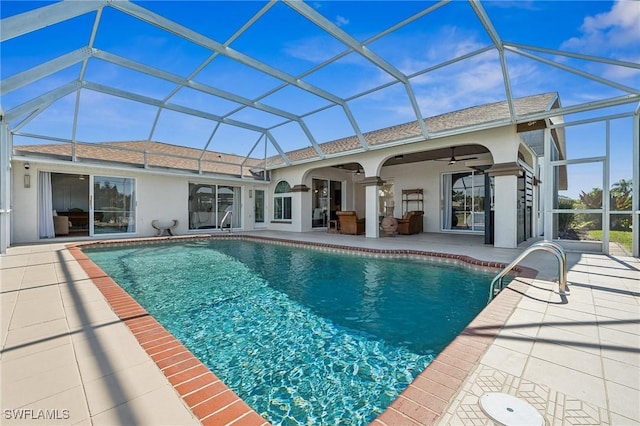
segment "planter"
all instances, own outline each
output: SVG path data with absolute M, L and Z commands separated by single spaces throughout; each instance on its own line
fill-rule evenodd
M 381 226 L 384 235 L 388 236 L 392 236 L 396 235 L 397 231 L 398 225 L 397 219 L 391 216 L 387 216 L 382 219 Z

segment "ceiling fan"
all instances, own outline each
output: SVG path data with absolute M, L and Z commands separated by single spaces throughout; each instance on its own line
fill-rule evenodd
M 479 157 L 475 157 L 457 158 L 455 156 L 455 149 L 453 146 L 451 149 L 451 157 L 448 159 L 445 158 L 441 159 L 436 159 L 436 161 L 447 161 L 448 165 L 452 165 L 459 161 L 460 161 L 476 159 Z
M 345 171 L 346 172 L 358 175 L 364 174 L 364 169 L 358 164 L 356 169 L 353 169 L 349 167 L 345 167 L 345 165 L 341 165 L 337 166 L 336 167 Z

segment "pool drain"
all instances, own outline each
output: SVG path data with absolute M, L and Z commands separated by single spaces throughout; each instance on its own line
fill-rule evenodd
M 527 402 L 512 395 L 503 393 L 494 392 L 485 394 L 480 397 L 480 406 L 483 412 L 492 420 L 500 425 L 509 426 L 541 426 L 545 424 L 543 416 L 531 405 Z

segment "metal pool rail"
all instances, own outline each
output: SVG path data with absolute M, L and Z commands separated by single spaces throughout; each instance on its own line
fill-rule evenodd
M 499 273 L 491 282 L 489 298 L 489 303 L 503 288 L 503 278 L 519 263 L 532 252 L 539 251 L 546 251 L 555 255 L 558 260 L 559 268 L 559 291 L 560 295 L 566 295 L 567 265 L 566 254 L 560 245 L 549 241 L 542 241 L 533 244 L 522 253 L 512 262 Z M 499 282 L 499 287 L 494 286 Z

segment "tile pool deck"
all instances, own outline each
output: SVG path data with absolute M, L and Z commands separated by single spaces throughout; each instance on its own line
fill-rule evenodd
M 191 362 L 186 350 L 164 333 L 143 310 L 103 279 L 61 243 L 12 247 L 0 260 L 0 362 L 0 405 L 3 424 L 119 424 L 126 425 L 251 424 L 264 424 L 263 419 L 237 399 L 210 372 Z M 557 261 L 547 253 L 533 253 L 522 265 L 539 270 L 537 277 L 519 279 L 507 290 L 503 291 L 373 424 L 382 425 L 439 424 L 476 425 L 492 424 L 480 409 L 477 399 L 486 392 L 506 392 L 527 400 L 552 424 L 640 424 L 640 261 L 634 258 L 568 252 L 570 294 L 563 299 L 556 290 Z M 253 235 L 367 248 L 424 250 L 469 256 L 479 260 L 508 263 L 523 249 L 497 249 L 484 246 L 480 237 L 426 234 L 373 240 L 357 237 L 319 233 L 292 234 L 257 232 Z

